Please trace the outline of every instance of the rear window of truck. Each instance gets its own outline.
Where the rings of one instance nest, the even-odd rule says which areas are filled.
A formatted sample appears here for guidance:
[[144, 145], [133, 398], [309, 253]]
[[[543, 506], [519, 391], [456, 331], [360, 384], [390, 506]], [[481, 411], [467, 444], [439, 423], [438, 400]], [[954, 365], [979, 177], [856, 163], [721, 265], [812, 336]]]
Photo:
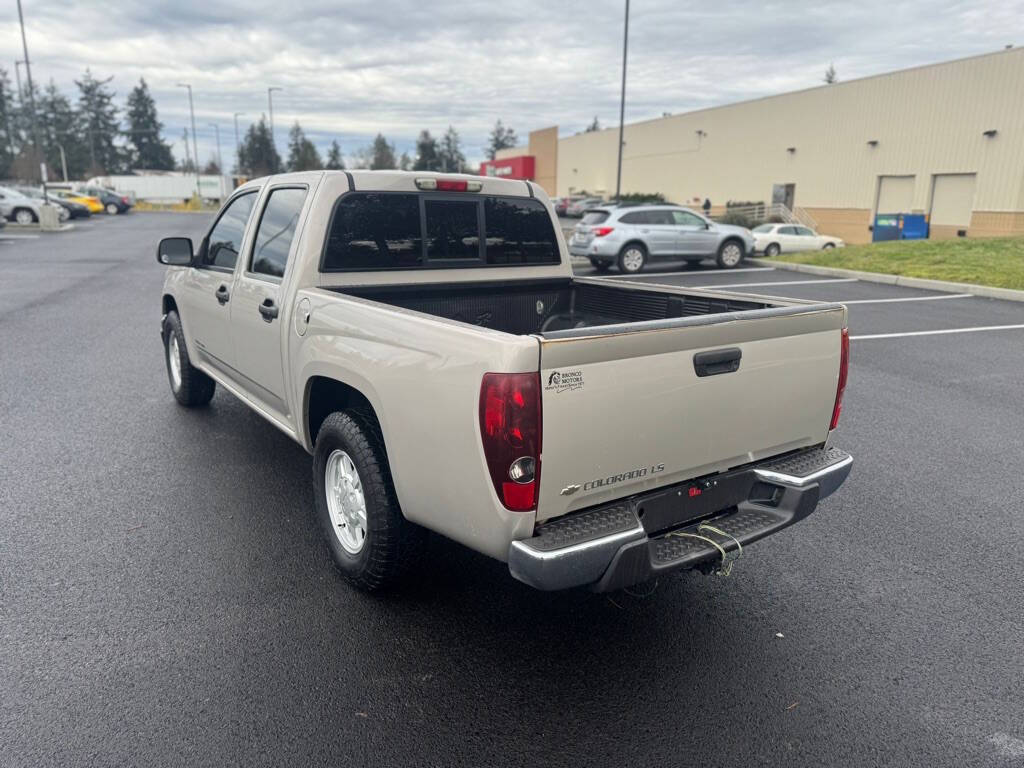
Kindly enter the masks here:
[[553, 264], [561, 262], [558, 243], [548, 211], [540, 201], [530, 198], [404, 193], [353, 192], [342, 196], [336, 203], [322, 257], [321, 272]]

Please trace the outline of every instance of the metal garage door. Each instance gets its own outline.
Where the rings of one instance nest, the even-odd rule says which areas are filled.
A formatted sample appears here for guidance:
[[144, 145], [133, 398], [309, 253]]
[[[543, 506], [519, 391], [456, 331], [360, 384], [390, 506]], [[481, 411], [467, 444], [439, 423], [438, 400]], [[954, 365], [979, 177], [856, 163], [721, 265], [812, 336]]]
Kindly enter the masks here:
[[973, 208], [973, 200], [976, 178], [976, 174], [945, 174], [934, 176], [930, 221], [932, 225], [944, 225], [965, 228], [969, 225]]
[[880, 176], [876, 212], [881, 214], [910, 212], [913, 207], [915, 176], [909, 175], [907, 176]]

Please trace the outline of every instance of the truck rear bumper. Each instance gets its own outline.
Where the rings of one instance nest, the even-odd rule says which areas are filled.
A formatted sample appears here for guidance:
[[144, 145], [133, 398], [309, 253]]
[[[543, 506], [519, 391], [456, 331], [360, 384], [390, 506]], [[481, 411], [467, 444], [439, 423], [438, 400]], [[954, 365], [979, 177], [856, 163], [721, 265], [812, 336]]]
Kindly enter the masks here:
[[817, 447], [645, 494], [567, 516], [539, 527], [532, 538], [514, 541], [509, 547], [508, 562], [512, 576], [540, 590], [554, 590], [587, 585], [600, 592], [622, 589], [675, 570], [712, 566], [724, 556], [811, 515], [820, 500], [836, 491], [852, 470], [852, 456], [838, 449]]

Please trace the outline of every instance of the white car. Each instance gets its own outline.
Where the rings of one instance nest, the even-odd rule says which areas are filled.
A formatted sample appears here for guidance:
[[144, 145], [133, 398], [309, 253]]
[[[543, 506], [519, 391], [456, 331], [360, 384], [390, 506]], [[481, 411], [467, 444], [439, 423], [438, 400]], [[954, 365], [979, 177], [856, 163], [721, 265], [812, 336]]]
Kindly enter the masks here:
[[781, 252], [789, 252], [826, 249], [845, 246], [844, 242], [838, 238], [819, 234], [806, 226], [782, 223], [765, 223], [753, 229], [754, 243], [754, 251], [769, 257], [777, 256]]
[[63, 221], [70, 217], [67, 209], [53, 203], [45, 202], [41, 199], [29, 197], [14, 188], [0, 186], [0, 213], [4, 218], [23, 225], [33, 224], [39, 221], [41, 209], [45, 207], [56, 208], [58, 220]]

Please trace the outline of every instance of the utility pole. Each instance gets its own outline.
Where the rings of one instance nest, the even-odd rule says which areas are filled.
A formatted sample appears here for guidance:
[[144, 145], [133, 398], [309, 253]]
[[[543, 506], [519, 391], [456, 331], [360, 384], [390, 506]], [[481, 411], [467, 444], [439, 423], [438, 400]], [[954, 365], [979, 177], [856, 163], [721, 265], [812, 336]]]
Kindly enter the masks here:
[[242, 172], [240, 157], [240, 143], [237, 117], [246, 114], [241, 112], [235, 112], [233, 116], [236, 145], [236, 170], [240, 175]]
[[[188, 90], [193, 144], [193, 155], [195, 164], [196, 188], [197, 199], [201, 200], [200, 174], [197, 141], [197, 137], [195, 125], [193, 100], [192, 93], [192, 88], [190, 84], [179, 83], [177, 87], [183, 87]], [[187, 143], [186, 145], [186, 153], [187, 151]]]
[[271, 142], [276, 151], [276, 141], [274, 133], [274, 123], [272, 99], [272, 91], [280, 91], [284, 89], [281, 87], [268, 87], [267, 91], [268, 95], [269, 126]]
[[627, 60], [628, 34], [630, 0], [625, 0], [625, 17], [623, 47], [622, 80], [620, 102], [620, 117], [618, 151], [617, 176], [616, 185], [616, 202], [620, 202], [622, 160], [624, 140], [624, 111], [626, 82]]
[[221, 149], [218, 124], [214, 123], [207, 124], [214, 127], [215, 131], [217, 151], [217, 161], [220, 175], [224, 175], [224, 169], [221, 154]]
[[[24, 25], [21, 0], [17, 0], [17, 5], [23, 45], [24, 61], [26, 72], [30, 106], [30, 119], [33, 138], [33, 144], [36, 162], [40, 163], [39, 172], [41, 181], [43, 179], [42, 160], [36, 124], [36, 113], [33, 88], [26, 36]], [[46, 190], [44, 181], [43, 185], [44, 203], [46, 200]]]
[[15, 62], [16, 74], [16, 78], [18, 93], [19, 103], [24, 101], [24, 94], [22, 88], [20, 74], [20, 67], [25, 63], [19, 60]]

